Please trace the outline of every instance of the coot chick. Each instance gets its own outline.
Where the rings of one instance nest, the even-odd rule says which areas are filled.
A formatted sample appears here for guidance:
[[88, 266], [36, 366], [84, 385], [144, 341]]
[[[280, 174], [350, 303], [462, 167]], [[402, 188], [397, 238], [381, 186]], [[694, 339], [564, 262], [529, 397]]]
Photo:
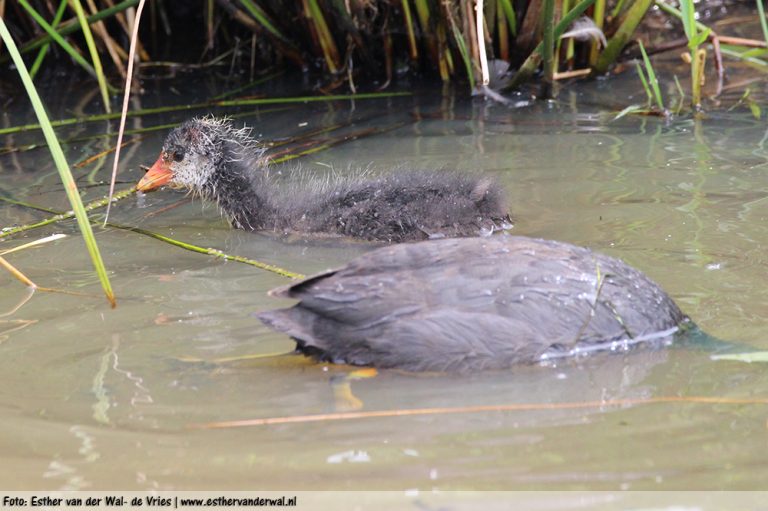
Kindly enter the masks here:
[[508, 368], [514, 365], [602, 350], [623, 349], [643, 342], [658, 346], [670, 342], [677, 331], [692, 324], [667, 294], [647, 276], [618, 259], [567, 243], [501, 235], [488, 238], [446, 239], [383, 247], [359, 257], [342, 268], [315, 275], [295, 284], [273, 290], [270, 295], [300, 300], [294, 307], [258, 313], [263, 323], [296, 339], [298, 351], [323, 361], [415, 371], [465, 371]]
[[157, 160], [136, 187], [143, 192], [166, 184], [190, 190], [193, 194], [216, 203], [233, 226], [242, 229], [339, 235], [374, 241], [399, 242], [439, 237], [474, 236], [510, 226], [502, 189], [490, 178], [446, 172], [400, 172], [374, 178], [361, 176], [331, 180], [303, 179], [284, 181], [271, 176], [261, 158], [263, 152], [247, 129], [237, 129], [226, 119], [206, 117], [189, 120], [169, 133]]

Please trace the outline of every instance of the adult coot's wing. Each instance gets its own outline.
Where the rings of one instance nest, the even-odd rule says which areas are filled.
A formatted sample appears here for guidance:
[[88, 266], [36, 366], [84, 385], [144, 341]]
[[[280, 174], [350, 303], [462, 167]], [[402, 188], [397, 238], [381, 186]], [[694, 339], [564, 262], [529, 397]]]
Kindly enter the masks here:
[[362, 256], [341, 269], [326, 272], [280, 290], [274, 294], [300, 300], [293, 308], [259, 314], [264, 322], [296, 339], [301, 350], [323, 358], [357, 364], [423, 370], [450, 370], [508, 366], [536, 360], [549, 349], [569, 350], [576, 346], [606, 342], [675, 326], [684, 317], [673, 303], [650, 279], [618, 260], [567, 244], [526, 238], [504, 236], [490, 239], [440, 240], [382, 248]]

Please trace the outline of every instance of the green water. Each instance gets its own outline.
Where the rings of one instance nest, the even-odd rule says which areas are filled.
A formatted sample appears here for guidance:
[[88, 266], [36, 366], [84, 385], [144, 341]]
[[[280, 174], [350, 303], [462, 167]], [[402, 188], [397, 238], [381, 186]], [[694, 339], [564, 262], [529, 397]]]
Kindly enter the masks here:
[[[600, 406], [607, 401], [699, 396], [759, 400], [768, 397], [766, 365], [713, 361], [706, 350], [687, 348], [597, 357], [545, 367], [521, 367], [511, 372], [468, 375], [415, 375], [389, 371], [351, 385], [364, 411], [545, 403], [593, 403], [584, 407], [357, 419], [219, 429], [189, 428], [209, 422], [333, 413], [338, 410], [330, 380], [344, 369], [309, 363], [299, 357], [219, 363], [214, 359], [291, 350], [292, 341], [263, 327], [252, 313], [288, 303], [266, 297], [268, 289], [287, 283], [283, 277], [248, 266], [189, 252], [131, 232], [97, 227], [97, 237], [118, 296], [118, 309], [110, 310], [101, 294], [73, 221], [0, 240], [0, 250], [53, 233], [69, 233], [67, 238], [7, 257], [39, 285], [83, 293], [88, 296], [38, 292], [16, 310], [27, 290], [5, 273], [0, 273], [0, 402], [0, 464], [14, 468], [0, 472], [0, 487], [11, 489], [326, 489], [592, 489], [596, 490], [759, 489], [764, 483], [766, 405], [675, 402]], [[383, 172], [406, 168], [480, 170], [496, 175], [506, 188], [517, 234], [565, 240], [621, 257], [659, 282], [702, 329], [715, 336], [765, 349], [768, 300], [765, 247], [768, 243], [768, 128], [745, 108], [717, 112], [702, 120], [631, 117], [610, 121], [636, 86], [631, 77], [570, 88], [556, 100], [510, 108], [432, 92], [404, 98], [293, 106], [279, 111], [232, 110], [268, 141], [342, 123], [346, 132], [381, 130], [298, 160], [306, 173], [348, 172], [367, 166]], [[117, 202], [110, 219], [307, 274], [341, 264], [372, 248], [370, 244], [336, 241], [283, 240], [230, 229], [215, 209], [166, 190]], [[0, 155], [1, 196], [61, 209], [69, 209], [45, 148]], [[137, 181], [157, 156], [165, 132], [158, 131], [124, 150], [118, 189]], [[84, 87], [56, 100], [51, 109], [55, 119], [99, 108], [93, 93]], [[0, 227], [33, 222], [49, 215], [0, 202]], [[85, 141], [65, 145], [71, 163], [92, 155], [113, 143]], [[104, 122], [59, 130], [62, 139], [114, 131]], [[1, 118], [4, 126], [31, 121], [24, 101], [15, 101]], [[186, 113], [129, 120], [129, 129], [183, 120]], [[150, 92], [131, 108], [181, 101], [179, 97]], [[40, 142], [39, 132], [1, 138], [3, 146]], [[105, 195], [105, 186], [85, 187], [86, 202]], [[204, 93], [179, 86], [185, 103]], [[93, 164], [76, 171], [85, 185]], [[107, 179], [111, 158], [95, 179]]]

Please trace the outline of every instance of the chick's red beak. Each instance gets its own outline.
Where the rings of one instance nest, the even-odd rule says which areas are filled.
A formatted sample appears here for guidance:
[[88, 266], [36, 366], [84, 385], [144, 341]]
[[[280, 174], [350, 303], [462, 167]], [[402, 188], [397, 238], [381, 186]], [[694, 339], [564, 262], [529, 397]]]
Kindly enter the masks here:
[[158, 188], [170, 182], [173, 176], [172, 170], [170, 168], [170, 162], [168, 158], [165, 158], [165, 154], [161, 154], [157, 160], [136, 186], [137, 190], [144, 192]]

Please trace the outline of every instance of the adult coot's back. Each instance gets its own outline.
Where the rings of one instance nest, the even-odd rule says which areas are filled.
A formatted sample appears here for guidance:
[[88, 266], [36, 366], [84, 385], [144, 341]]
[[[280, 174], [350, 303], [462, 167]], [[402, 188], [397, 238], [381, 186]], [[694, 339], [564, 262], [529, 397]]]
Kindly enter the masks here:
[[488, 238], [446, 239], [384, 247], [363, 255], [342, 268], [312, 276], [298, 283], [271, 291], [272, 295], [299, 299], [292, 308], [264, 312], [257, 315], [264, 323], [295, 338], [299, 350], [318, 359], [351, 364], [419, 371], [459, 371], [508, 367], [554, 357], [607, 348], [646, 341], [658, 344], [670, 341], [679, 326], [690, 321], [659, 286], [642, 273], [619, 260], [566, 243], [512, 236], [499, 236]]

